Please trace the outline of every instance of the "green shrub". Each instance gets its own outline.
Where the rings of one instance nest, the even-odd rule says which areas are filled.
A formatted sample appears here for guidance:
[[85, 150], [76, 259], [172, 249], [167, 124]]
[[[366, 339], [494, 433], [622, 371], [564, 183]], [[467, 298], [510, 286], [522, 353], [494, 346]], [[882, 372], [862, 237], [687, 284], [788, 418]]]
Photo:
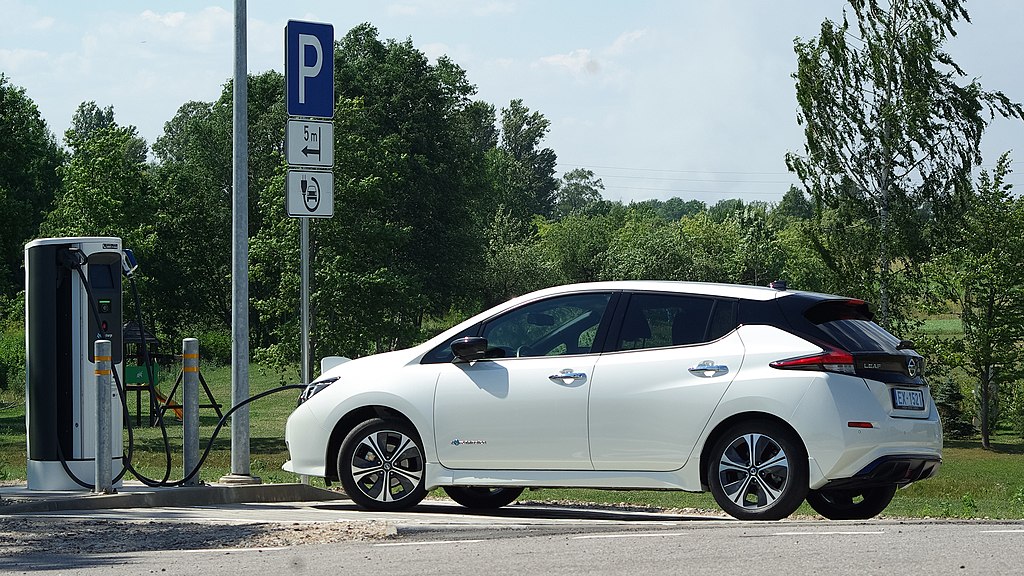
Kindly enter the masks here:
[[25, 376], [25, 349], [24, 316], [23, 301], [20, 296], [13, 299], [4, 298], [0, 295], [0, 390], [6, 390], [23, 387]]
[[208, 364], [214, 366], [221, 366], [230, 364], [232, 356], [232, 351], [231, 332], [230, 328], [216, 328], [201, 331], [198, 336], [200, 349], [200, 360], [202, 364]]

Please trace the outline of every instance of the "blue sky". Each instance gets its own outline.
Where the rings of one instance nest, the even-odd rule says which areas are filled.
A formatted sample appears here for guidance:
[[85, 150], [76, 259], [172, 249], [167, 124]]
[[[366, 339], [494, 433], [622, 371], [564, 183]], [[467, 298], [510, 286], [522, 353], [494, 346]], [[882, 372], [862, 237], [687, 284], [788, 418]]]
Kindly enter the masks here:
[[[777, 201], [795, 179], [785, 171], [784, 153], [802, 150], [803, 138], [796, 120], [793, 39], [814, 37], [824, 18], [841, 19], [843, 3], [838, 0], [607, 1], [459, 0], [403, 0], [375, 2], [308, 0], [300, 2], [248, 1], [248, 63], [250, 72], [284, 69], [283, 29], [288, 19], [333, 23], [338, 38], [361, 21], [376, 25], [382, 38], [408, 39], [431, 58], [445, 53], [463, 67], [478, 90], [478, 98], [500, 107], [517, 97], [552, 121], [546, 144], [557, 152], [560, 170], [588, 167], [604, 180], [606, 198], [626, 201], [677, 196], [712, 202], [725, 198]], [[188, 100], [215, 100], [233, 67], [233, 1], [55, 1], [0, 0], [0, 69], [12, 83], [25, 88], [56, 135], [61, 138], [78, 103], [89, 100], [114, 107], [118, 123], [135, 125], [150, 144], [162, 133], [163, 125]], [[978, 0], [967, 5], [974, 24], [961, 24], [959, 35], [947, 43], [947, 51], [986, 88], [1003, 90], [1016, 101], [1024, 100], [1024, 79], [1020, 73], [1020, 58], [1024, 51], [1024, 2], [1013, 0]], [[1024, 161], [1024, 124], [998, 120], [985, 135], [986, 165], [993, 165], [1000, 152], [1016, 148]], [[1013, 174], [1010, 181], [1024, 186], [1021, 174]], [[1024, 172], [1024, 162], [1016, 160], [1013, 168]]]

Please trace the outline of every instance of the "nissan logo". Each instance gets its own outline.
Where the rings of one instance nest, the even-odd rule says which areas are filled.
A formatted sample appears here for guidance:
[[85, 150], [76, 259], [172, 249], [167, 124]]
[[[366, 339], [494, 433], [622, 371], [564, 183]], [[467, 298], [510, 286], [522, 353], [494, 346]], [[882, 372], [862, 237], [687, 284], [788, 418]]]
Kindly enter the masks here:
[[917, 377], [919, 368], [917, 362], [914, 358], [910, 358], [907, 362], [908, 373], [910, 377]]

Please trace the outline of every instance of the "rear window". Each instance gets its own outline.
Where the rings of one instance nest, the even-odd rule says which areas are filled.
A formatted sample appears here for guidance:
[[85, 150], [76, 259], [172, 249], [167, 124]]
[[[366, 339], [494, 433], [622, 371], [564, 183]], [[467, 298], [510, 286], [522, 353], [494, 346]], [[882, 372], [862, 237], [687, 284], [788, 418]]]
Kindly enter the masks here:
[[872, 321], [873, 316], [867, 304], [859, 300], [830, 300], [817, 303], [803, 313], [806, 318], [841, 348], [849, 352], [892, 352], [896, 350], [900, 340]]

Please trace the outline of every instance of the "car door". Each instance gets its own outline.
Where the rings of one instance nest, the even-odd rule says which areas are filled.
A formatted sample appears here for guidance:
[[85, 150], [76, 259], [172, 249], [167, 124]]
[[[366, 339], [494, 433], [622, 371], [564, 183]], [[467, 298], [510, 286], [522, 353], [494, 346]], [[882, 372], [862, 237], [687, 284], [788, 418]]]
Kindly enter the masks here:
[[441, 364], [434, 402], [435, 440], [441, 465], [454, 469], [592, 469], [589, 451], [587, 418], [590, 383], [598, 354], [597, 338], [607, 329], [606, 312], [612, 296], [610, 292], [569, 294], [526, 304], [487, 321], [482, 326], [481, 335], [488, 340], [488, 358], [470, 363]]
[[630, 296], [607, 353], [598, 360], [591, 385], [590, 420], [591, 455], [596, 470], [670, 471], [683, 467], [717, 405], [742, 364], [744, 348], [735, 331], [735, 301], [677, 294], [638, 293]]

